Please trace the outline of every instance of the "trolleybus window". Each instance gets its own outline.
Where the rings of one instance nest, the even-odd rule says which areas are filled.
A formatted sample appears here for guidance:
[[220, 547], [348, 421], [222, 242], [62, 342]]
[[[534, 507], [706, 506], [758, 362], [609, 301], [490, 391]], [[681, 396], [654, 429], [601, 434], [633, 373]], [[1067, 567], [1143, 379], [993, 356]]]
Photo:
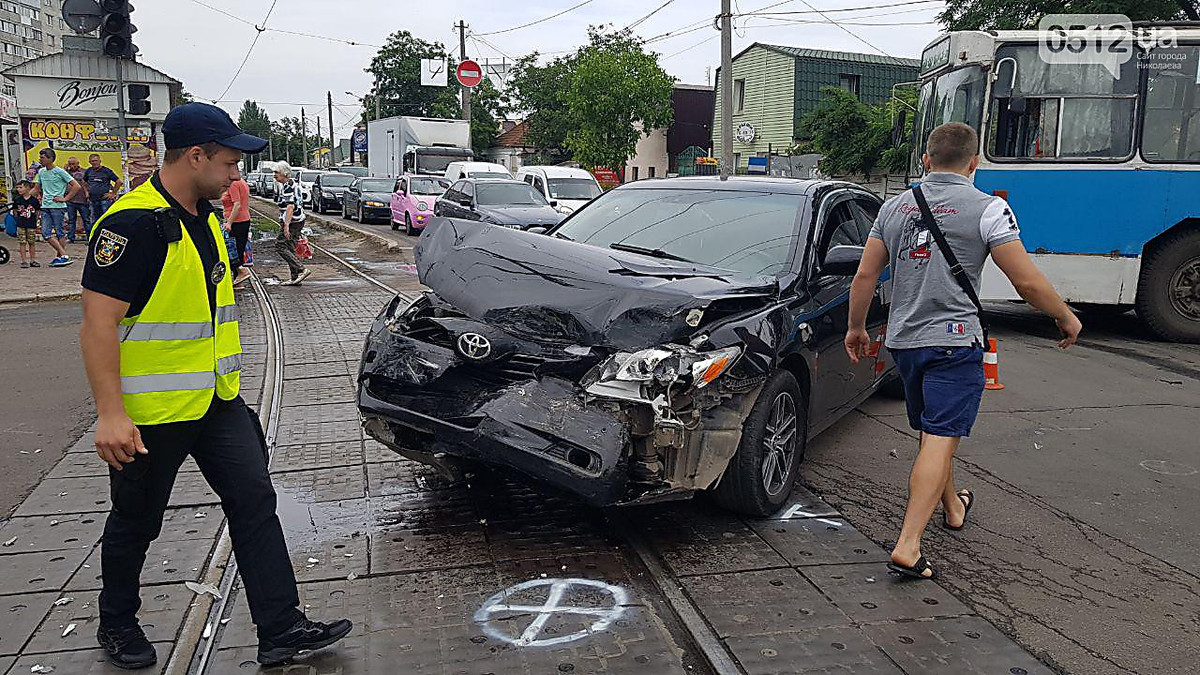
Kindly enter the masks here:
[[1131, 156], [1138, 77], [1134, 58], [1122, 65], [1121, 78], [1115, 78], [1100, 64], [1050, 64], [1040, 59], [1036, 45], [1005, 46], [996, 51], [997, 80], [994, 84], [987, 149], [992, 158], [1047, 160], [1081, 159], [1122, 160]]
[[985, 98], [986, 74], [980, 66], [968, 66], [941, 75], [934, 81], [928, 82], [921, 88], [918, 106], [922, 122], [917, 141], [918, 158], [924, 151], [924, 144], [930, 132], [939, 125], [950, 122], [960, 122], [976, 128], [980, 127]]
[[1200, 73], [1197, 68], [1200, 61], [1200, 46], [1184, 46], [1168, 49], [1157, 49], [1147, 55], [1148, 71], [1141, 147], [1143, 157], [1149, 162], [1200, 162]]

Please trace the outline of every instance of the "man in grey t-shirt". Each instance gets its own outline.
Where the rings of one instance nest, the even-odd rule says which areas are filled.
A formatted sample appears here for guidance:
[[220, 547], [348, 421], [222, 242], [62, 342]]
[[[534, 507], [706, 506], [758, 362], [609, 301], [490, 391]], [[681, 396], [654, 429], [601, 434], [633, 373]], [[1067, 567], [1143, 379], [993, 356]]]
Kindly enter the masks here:
[[[871, 342], [865, 327], [866, 316], [880, 274], [890, 264], [892, 289], [890, 311], [885, 345], [895, 360], [903, 382], [910, 426], [921, 432], [919, 450], [910, 478], [910, 494], [902, 530], [888, 566], [893, 572], [921, 579], [932, 578], [935, 573], [921, 553], [921, 536], [939, 500], [944, 509], [944, 525], [950, 530], [961, 530], [976, 497], [968, 490], [955, 491], [951, 461], [962, 437], [968, 436], [977, 415], [984, 386], [982, 358], [985, 345], [976, 306], [956, 280], [939, 246], [925, 225], [913, 193], [907, 192], [883, 204], [871, 233], [851, 289], [849, 323], [844, 345], [853, 363], [867, 355]], [[1082, 326], [1023, 248], [1015, 215], [1003, 199], [979, 192], [969, 178], [978, 166], [978, 134], [968, 126], [950, 122], [931, 132], [923, 160], [928, 173], [920, 186], [940, 230], [976, 290], [989, 253], [1025, 301], [1054, 318], [1064, 336], [1058, 346], [1065, 349], [1075, 342]]]

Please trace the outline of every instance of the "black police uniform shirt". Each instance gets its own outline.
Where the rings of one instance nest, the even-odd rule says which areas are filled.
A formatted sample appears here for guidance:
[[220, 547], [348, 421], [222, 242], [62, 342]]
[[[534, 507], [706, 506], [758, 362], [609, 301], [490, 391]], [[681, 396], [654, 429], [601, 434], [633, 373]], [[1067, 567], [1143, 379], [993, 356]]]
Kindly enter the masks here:
[[[160, 234], [154, 213], [140, 208], [110, 213], [92, 235], [81, 285], [88, 290], [130, 303], [126, 316], [133, 317], [141, 313], [153, 292], [165, 263], [167, 252], [167, 243]], [[156, 172], [151, 179], [156, 189], [163, 195], [188, 232], [198, 251], [205, 274], [211, 312], [215, 312], [216, 298], [216, 283], [221, 279], [214, 273], [220, 260], [218, 248], [208, 225], [208, 217], [214, 210], [209, 201], [201, 200], [196, 204], [197, 215], [189, 214], [163, 187]], [[220, 277], [228, 271], [221, 270]]]

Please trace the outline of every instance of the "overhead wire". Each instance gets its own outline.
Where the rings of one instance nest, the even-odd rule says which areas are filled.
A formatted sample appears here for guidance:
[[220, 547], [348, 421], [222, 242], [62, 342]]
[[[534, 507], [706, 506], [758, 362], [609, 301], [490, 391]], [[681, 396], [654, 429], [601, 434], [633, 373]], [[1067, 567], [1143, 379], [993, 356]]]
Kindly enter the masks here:
[[637, 27], [637, 26], [646, 21], [665, 8], [673, 3], [676, 0], [666, 0], [666, 1], [647, 14], [625, 26], [624, 30], [630, 30]]
[[890, 54], [846, 27], [819, 10], [818, 10], [806, 0], [800, 0], [803, 4], [819, 14], [819, 15], [828, 20], [841, 30], [857, 40], [870, 47], [884, 56], [891, 56]]
[[256, 25], [254, 27], [256, 31], [255, 35], [242, 61], [230, 81], [217, 99], [223, 99], [241, 74], [263, 32], [265, 31], [265, 27], [278, 1], [279, 0], [273, 0], [262, 22], [262, 26]]
[[523, 29], [552, 20], [591, 3], [595, 0], [584, 0], [584, 1], [549, 16], [523, 24], [500, 30], [477, 34], [483, 36], [487, 36], [501, 34]]
[[201, 0], [190, 0], [192, 3], [216, 12], [241, 23], [252, 26], [263, 32], [271, 32], [305, 37], [356, 46], [362, 46], [376, 48], [380, 48], [380, 45], [353, 40], [317, 34], [269, 27], [264, 25], [260, 27], [252, 21], [210, 4]]

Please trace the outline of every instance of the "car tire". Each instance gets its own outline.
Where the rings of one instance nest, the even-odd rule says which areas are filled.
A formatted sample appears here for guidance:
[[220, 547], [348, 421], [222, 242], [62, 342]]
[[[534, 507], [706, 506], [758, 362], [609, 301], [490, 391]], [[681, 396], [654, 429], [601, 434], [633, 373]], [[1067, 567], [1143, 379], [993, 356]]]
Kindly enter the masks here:
[[712, 494], [714, 501], [728, 510], [754, 516], [766, 516], [779, 510], [786, 503], [798, 477], [798, 469], [806, 447], [808, 427], [806, 401], [792, 373], [780, 370], [776, 372], [761, 389], [742, 427], [742, 436], [737, 450]]
[[1139, 281], [1136, 303], [1137, 315], [1156, 335], [1165, 340], [1176, 342], [1200, 343], [1200, 254], [1200, 230], [1181, 230], [1169, 235], [1144, 256]]
[[408, 236], [413, 236], [415, 233], [412, 223], [410, 214], [406, 210], [405, 215], [405, 234]]
[[365, 219], [362, 207], [360, 203], [355, 213], [355, 220], [360, 224], [365, 224]]
[[393, 217], [389, 217], [390, 226], [393, 231], [398, 231], [400, 227], [399, 223], [397, 223]]
[[348, 211], [348, 207], [346, 202], [343, 202], [341, 209], [341, 215], [343, 219], [349, 219]]

